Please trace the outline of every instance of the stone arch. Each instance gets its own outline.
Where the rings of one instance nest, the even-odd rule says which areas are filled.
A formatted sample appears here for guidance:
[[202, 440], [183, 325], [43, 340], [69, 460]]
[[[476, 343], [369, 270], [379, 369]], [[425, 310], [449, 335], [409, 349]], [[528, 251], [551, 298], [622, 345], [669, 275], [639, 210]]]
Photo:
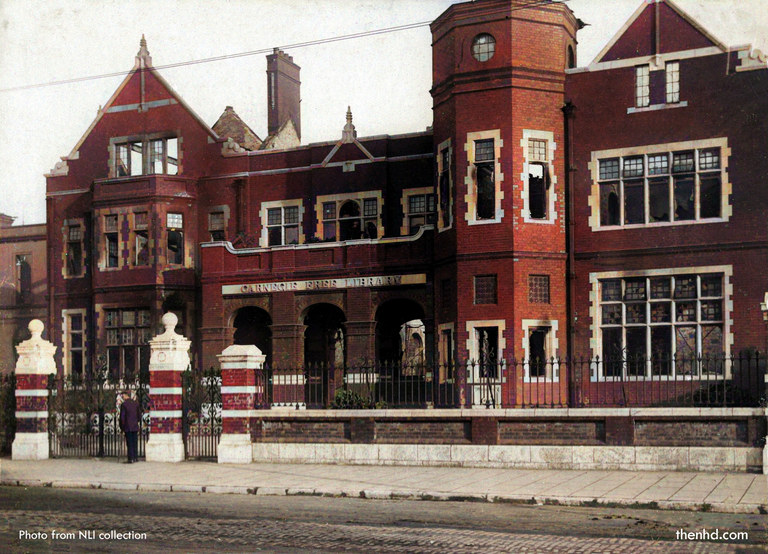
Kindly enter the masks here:
[[314, 304], [330, 304], [335, 306], [346, 314], [346, 299], [344, 293], [340, 292], [328, 292], [330, 293], [311, 294], [296, 296], [295, 305], [295, 309], [296, 323], [303, 324], [308, 311]]
[[304, 339], [304, 356], [306, 364], [320, 364], [330, 367], [343, 367], [345, 363], [346, 349], [346, 329], [344, 324], [346, 320], [346, 313], [335, 304], [323, 303], [314, 303], [306, 309], [303, 321], [305, 326]]
[[265, 296], [230, 299], [225, 299], [223, 312], [225, 316], [222, 322], [224, 326], [230, 327], [234, 327], [234, 320], [239, 310], [246, 307], [255, 307], [263, 310], [272, 317], [271, 302], [270, 296]]
[[271, 330], [272, 320], [268, 312], [259, 307], [251, 306], [244, 306], [238, 310], [233, 321], [233, 325], [235, 329], [234, 336], [234, 344], [239, 345], [256, 345], [266, 357], [266, 363], [270, 363], [272, 355], [272, 332]]

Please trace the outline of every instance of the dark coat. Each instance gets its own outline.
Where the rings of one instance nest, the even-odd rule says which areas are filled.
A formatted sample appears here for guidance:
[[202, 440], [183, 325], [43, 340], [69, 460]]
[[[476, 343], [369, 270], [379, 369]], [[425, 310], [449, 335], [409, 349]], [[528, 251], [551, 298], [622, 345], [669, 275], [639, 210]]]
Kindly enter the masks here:
[[139, 431], [139, 422], [141, 414], [141, 408], [139, 403], [133, 399], [127, 399], [122, 404], [120, 410], [120, 427], [123, 432], [135, 432]]

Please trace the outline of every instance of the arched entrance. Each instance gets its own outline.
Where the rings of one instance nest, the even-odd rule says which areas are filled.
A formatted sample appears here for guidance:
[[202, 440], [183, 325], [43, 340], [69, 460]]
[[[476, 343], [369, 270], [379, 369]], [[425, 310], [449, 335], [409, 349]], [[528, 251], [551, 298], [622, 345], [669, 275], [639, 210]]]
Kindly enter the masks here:
[[424, 348], [425, 342], [424, 311], [419, 304], [411, 300], [399, 299], [386, 302], [380, 306], [376, 313], [376, 353], [378, 362], [403, 364], [405, 366], [421, 365], [425, 362]]
[[272, 336], [271, 327], [272, 321], [268, 313], [263, 309], [251, 306], [246, 306], [237, 311], [233, 324], [235, 329], [234, 338], [234, 344], [239, 345], [255, 345], [266, 357], [266, 363], [269, 364], [271, 360], [272, 348], [271, 349]]
[[346, 345], [344, 323], [346, 319], [343, 311], [335, 305], [323, 303], [312, 305], [307, 309], [304, 321], [306, 328], [304, 336], [304, 358], [306, 364], [320, 364], [330, 367], [343, 367], [345, 363]]

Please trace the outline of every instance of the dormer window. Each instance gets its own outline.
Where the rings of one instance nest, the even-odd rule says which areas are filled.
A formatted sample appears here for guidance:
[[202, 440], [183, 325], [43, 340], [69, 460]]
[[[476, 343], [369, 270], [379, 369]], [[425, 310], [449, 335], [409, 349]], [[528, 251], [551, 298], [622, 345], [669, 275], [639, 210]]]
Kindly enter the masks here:
[[179, 139], [175, 137], [163, 137], [152, 136], [148, 137], [122, 141], [118, 139], [113, 139], [114, 151], [114, 177], [136, 176], [148, 174], [158, 174], [175, 175], [179, 173], [178, 148]]

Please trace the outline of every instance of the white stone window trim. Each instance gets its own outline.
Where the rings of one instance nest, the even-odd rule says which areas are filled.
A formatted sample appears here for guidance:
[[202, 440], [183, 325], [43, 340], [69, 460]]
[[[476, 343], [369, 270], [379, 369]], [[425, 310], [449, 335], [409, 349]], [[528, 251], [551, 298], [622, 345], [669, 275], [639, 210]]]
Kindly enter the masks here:
[[[261, 225], [261, 231], [259, 241], [259, 246], [265, 248], [269, 247], [268, 230], [268, 210], [276, 208], [298, 207], [298, 228], [299, 240], [298, 244], [304, 244], [304, 231], [303, 222], [305, 210], [303, 203], [303, 199], [293, 199], [289, 200], [280, 200], [276, 201], [262, 202], [259, 214]], [[285, 228], [285, 222], [280, 225]], [[225, 213], [225, 222], [227, 217]], [[284, 219], [284, 211], [282, 216]], [[285, 246], [284, 244], [278, 246]]]
[[[726, 137], [715, 138], [700, 140], [639, 146], [626, 148], [596, 151], [591, 152], [591, 160], [588, 164], [592, 182], [588, 203], [590, 208], [589, 225], [592, 231], [614, 231], [624, 229], [635, 229], [707, 224], [728, 222], [733, 213], [732, 206], [729, 202], [732, 190], [732, 185], [729, 180], [729, 160], [732, 153]], [[721, 178], [721, 218], [698, 219], [700, 204], [700, 184], [698, 155], [694, 156], [695, 166], [695, 180], [696, 216], [694, 220], [645, 223], [600, 226], [600, 198], [599, 161], [603, 159], [641, 156], [690, 150], [698, 151], [713, 148], [720, 148]], [[644, 186], [644, 200], [646, 207], [648, 202], [648, 187]], [[623, 197], [619, 199], [622, 222], [624, 209]], [[625, 180], [621, 176], [616, 181]], [[649, 211], [644, 209], [646, 216]]]
[[[561, 376], [559, 359], [557, 355], [559, 348], [559, 339], [557, 335], [559, 324], [557, 320], [533, 319], [522, 319], [522, 340], [524, 371], [523, 379], [525, 383], [550, 382], [559, 382]], [[547, 327], [551, 329], [546, 339], [545, 350], [545, 377], [532, 377], [530, 374], [530, 368], [531, 358], [529, 350], [529, 337], [531, 329], [538, 327]]]
[[[61, 227], [63, 246], [61, 255], [62, 265], [62, 276], [65, 280], [68, 279], [80, 278], [84, 276], [86, 271], [86, 264], [87, 254], [85, 246], [85, 222], [83, 218], [65, 219]], [[77, 275], [69, 275], [68, 269], [69, 242], [69, 229], [76, 226], [80, 228], [80, 248], [81, 256], [80, 273]]]
[[224, 217], [224, 222], [223, 227], [225, 231], [228, 227], [229, 220], [231, 216], [230, 209], [229, 205], [224, 204], [224, 205], [211, 206], [208, 210], [208, 231], [214, 230], [211, 225], [211, 215], [218, 213], [222, 213]]
[[[364, 220], [364, 199], [377, 199], [377, 231], [379, 239], [384, 236], [384, 229], [381, 216], [384, 206], [381, 191], [360, 191], [362, 192], [328, 195], [316, 197], [315, 208], [317, 226], [315, 234], [315, 238], [323, 242], [323, 203], [336, 202], [336, 234], [337, 240], [340, 236], [340, 231], [338, 223], [338, 217], [339, 211], [344, 202], [351, 200], [357, 201], [360, 205], [361, 214], [360, 218]], [[334, 242], [343, 242], [339, 240]]]
[[[400, 235], [403, 236], [409, 235], [410, 225], [409, 220], [411, 215], [410, 212], [410, 196], [431, 195], [435, 195], [436, 211], [432, 212], [437, 218], [437, 207], [438, 197], [433, 187], [422, 187], [420, 188], [404, 189], [401, 198], [401, 204], [403, 216], [403, 224], [400, 229]], [[422, 214], [426, 217], [430, 212], [426, 211]]]
[[[467, 141], [464, 145], [464, 149], [467, 153], [467, 174], [464, 181], [468, 189], [464, 199], [467, 209], [465, 215], [465, 219], [469, 225], [497, 224], [502, 222], [504, 211], [501, 206], [504, 195], [502, 188], [502, 184], [504, 180], [500, 162], [503, 143], [499, 129], [467, 133]], [[477, 184], [475, 166], [475, 141], [494, 139], [494, 174], [495, 196], [495, 217], [491, 219], [478, 219], [476, 214], [477, 198]]]
[[[472, 320], [466, 322], [466, 329], [468, 336], [466, 343], [466, 348], [469, 354], [470, 365], [467, 379], [471, 379], [471, 383], [479, 383], [480, 345], [477, 336], [476, 329], [480, 328], [493, 327], [497, 328], [498, 338], [498, 345], [497, 362], [502, 369], [506, 363], [504, 356], [506, 348], [506, 340], [503, 333], [506, 329], [506, 320], [502, 319], [496, 320]], [[497, 383], [506, 381], [505, 372], [500, 370], [499, 377], [496, 381]]]
[[62, 319], [62, 341], [63, 345], [62, 352], [62, 374], [66, 376], [70, 376], [71, 347], [72, 349], [71, 328], [70, 322], [72, 316], [78, 315], [82, 316], [82, 348], [83, 362], [82, 375], [84, 375], [87, 367], [87, 361], [88, 357], [86, 337], [87, 337], [86, 311], [85, 307], [80, 309], [64, 309], [61, 311]]
[[[451, 140], [450, 138], [438, 144], [437, 151], [437, 171], [438, 181], [436, 194], [437, 222], [438, 232], [440, 233], [451, 229], [453, 225], [453, 196], [454, 182], [453, 173], [451, 169], [453, 158], [453, 149], [451, 145]], [[447, 172], [448, 180], [448, 199], [446, 212], [442, 210], [442, 200], [440, 188], [440, 178], [443, 172]], [[448, 167], [444, 167], [443, 153], [447, 151], [447, 160]]]
[[455, 361], [452, 356], [453, 352], [449, 353], [445, 351], [446, 347], [444, 339], [444, 332], [449, 330], [452, 343], [455, 351], [456, 341], [455, 325], [452, 321], [451, 323], [438, 324], [438, 359], [441, 371], [444, 371], [447, 364], [449, 362]]
[[[520, 144], [523, 149], [523, 170], [520, 176], [522, 184], [522, 196], [523, 204], [522, 213], [523, 221], [527, 223], [548, 224], [554, 224], [557, 219], [556, 206], [557, 196], [556, 192], [557, 178], [554, 169], [554, 159], [557, 146], [554, 140], [554, 133], [547, 131], [531, 130], [525, 129]], [[548, 217], [544, 219], [530, 218], [529, 187], [530, 164], [542, 162], [530, 162], [529, 139], [547, 141], [547, 162], [550, 179], [550, 188], [547, 192], [547, 209]]]
[[[105, 272], [118, 271], [123, 269], [129, 260], [124, 259], [122, 255], [124, 242], [122, 240], [122, 228], [123, 222], [127, 215], [122, 210], [116, 209], [108, 209], [106, 210], [97, 212], [95, 217], [97, 222], [98, 228], [96, 235], [98, 242], [99, 259], [98, 266], [100, 271]], [[108, 260], [109, 256], [107, 238], [107, 234], [113, 234], [117, 236], [117, 267], [108, 267]], [[117, 216], [117, 232], [106, 231], [106, 218], [109, 216]]]
[[[598, 355], [602, 359], [601, 307], [599, 282], [603, 280], [639, 277], [666, 277], [702, 274], [723, 274], [723, 342], [725, 358], [729, 357], [734, 341], [733, 330], [733, 287], [731, 280], [733, 273], [733, 265], [719, 265], [717, 266], [705, 266], [636, 270], [597, 272], [589, 274], [590, 288], [589, 298], [590, 304], [589, 310], [590, 324], [590, 348], [593, 358]], [[701, 380], [701, 376], [691, 375], [680, 375], [670, 376], [664, 375], [638, 376], [627, 376], [622, 379], [628, 381], [668, 381]], [[589, 380], [594, 381], [609, 381], [614, 378], [601, 376], [595, 370]], [[731, 379], [730, 367], [726, 366], [725, 379]]]

